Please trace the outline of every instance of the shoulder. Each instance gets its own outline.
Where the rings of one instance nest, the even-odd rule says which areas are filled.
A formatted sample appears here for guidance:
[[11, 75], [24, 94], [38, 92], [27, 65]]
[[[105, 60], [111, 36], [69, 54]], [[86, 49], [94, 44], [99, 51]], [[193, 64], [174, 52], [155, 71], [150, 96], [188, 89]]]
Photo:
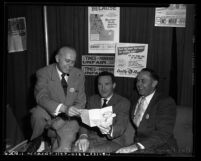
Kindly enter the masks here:
[[126, 98], [118, 94], [114, 93], [114, 100], [115, 98], [118, 102], [122, 102], [125, 103], [130, 104], [130, 101]]
[[81, 69], [74, 67], [73, 66], [71, 73], [72, 73], [78, 76], [84, 77], [84, 73]]
[[97, 94], [95, 94], [89, 97], [89, 101], [92, 101], [93, 102], [98, 100], [102, 98]]
[[36, 73], [38, 74], [42, 73], [40, 74], [47, 74], [51, 72], [52, 72], [53, 69], [57, 69], [56, 68], [55, 64], [50, 64], [52, 65], [48, 65], [39, 69], [38, 69]]
[[165, 106], [176, 106], [175, 100], [171, 97], [167, 95], [160, 93], [156, 92], [158, 93], [155, 93], [155, 98], [157, 103], [158, 101], [158, 104], [164, 107]]

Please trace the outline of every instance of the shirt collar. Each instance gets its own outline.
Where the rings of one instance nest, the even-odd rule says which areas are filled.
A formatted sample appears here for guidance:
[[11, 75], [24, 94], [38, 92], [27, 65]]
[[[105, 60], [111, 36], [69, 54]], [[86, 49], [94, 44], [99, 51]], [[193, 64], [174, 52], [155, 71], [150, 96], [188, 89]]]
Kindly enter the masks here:
[[[154, 90], [152, 93], [145, 97], [145, 100], [147, 104], [149, 104], [155, 92]], [[141, 96], [141, 98], [142, 98], [142, 97]]]
[[113, 94], [112, 95], [106, 98], [101, 98], [102, 102], [104, 99], [108, 99], [107, 100], [108, 103], [111, 98], [112, 98]]

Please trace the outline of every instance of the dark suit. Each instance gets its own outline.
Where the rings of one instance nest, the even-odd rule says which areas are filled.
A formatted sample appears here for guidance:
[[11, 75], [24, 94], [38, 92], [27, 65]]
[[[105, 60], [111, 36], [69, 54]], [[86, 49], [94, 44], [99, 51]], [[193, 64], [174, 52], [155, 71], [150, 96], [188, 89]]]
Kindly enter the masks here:
[[[83, 134], [88, 134], [90, 143], [90, 147], [89, 152], [113, 152], [119, 148], [126, 145], [126, 138], [125, 132], [127, 127], [129, 123], [129, 118], [130, 102], [125, 98], [119, 95], [115, 94], [114, 93], [112, 97], [109, 101], [107, 105], [113, 107], [113, 111], [116, 115], [117, 116], [113, 118], [113, 124], [112, 126], [113, 130], [113, 134], [112, 138], [109, 134], [107, 135], [102, 135], [97, 126], [92, 128], [87, 126], [82, 127], [80, 131], [80, 135]], [[97, 109], [101, 108], [101, 97], [98, 95], [94, 95], [89, 98], [89, 99], [87, 107], [89, 109], [93, 109], [97, 108]]]
[[[139, 126], [136, 130], [136, 132], [134, 142], [136, 143], [138, 142], [142, 144], [145, 148], [144, 152], [164, 153], [168, 152], [167, 153], [171, 150], [177, 149], [176, 141], [173, 135], [173, 131], [175, 123], [176, 117], [176, 105], [173, 99], [169, 97], [165, 97], [165, 96], [157, 92], [155, 92], [144, 114]], [[131, 115], [132, 121], [134, 117], [134, 111], [137, 103], [132, 107], [134, 107], [132, 111]]]
[[[36, 108], [32, 109], [32, 116], [31, 121], [33, 129], [33, 133], [31, 139], [32, 139], [42, 134], [43, 130], [47, 123], [51, 121], [53, 115], [58, 105], [62, 103], [68, 107], [72, 106], [72, 105], [78, 108], [85, 108], [86, 98], [84, 84], [85, 81], [84, 74], [80, 69], [73, 67], [69, 74], [68, 81], [67, 96], [65, 96], [64, 92], [59, 75], [56, 69], [56, 64], [52, 64], [41, 69], [37, 71], [36, 75], [37, 77], [37, 82], [35, 88], [35, 96], [37, 104], [38, 104]], [[80, 129], [76, 119], [72, 119], [69, 121], [65, 121], [61, 122], [61, 127], [57, 131], [61, 138], [61, 142], [64, 146], [65, 142], [68, 142], [68, 140], [74, 140], [76, 132]]]

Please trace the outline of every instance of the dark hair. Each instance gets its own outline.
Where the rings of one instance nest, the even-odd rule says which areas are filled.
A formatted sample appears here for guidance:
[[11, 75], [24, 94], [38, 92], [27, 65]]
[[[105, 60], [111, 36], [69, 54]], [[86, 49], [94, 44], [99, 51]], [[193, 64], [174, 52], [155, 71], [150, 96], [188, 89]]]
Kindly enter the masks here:
[[110, 72], [106, 71], [102, 71], [104, 72], [99, 73], [97, 77], [97, 81], [101, 76], [110, 76], [112, 80], [112, 83], [115, 83], [116, 81], [114, 75]]
[[149, 72], [151, 77], [155, 80], [159, 81], [159, 77], [157, 73], [153, 70], [149, 68], [143, 68], [140, 72], [144, 71]]

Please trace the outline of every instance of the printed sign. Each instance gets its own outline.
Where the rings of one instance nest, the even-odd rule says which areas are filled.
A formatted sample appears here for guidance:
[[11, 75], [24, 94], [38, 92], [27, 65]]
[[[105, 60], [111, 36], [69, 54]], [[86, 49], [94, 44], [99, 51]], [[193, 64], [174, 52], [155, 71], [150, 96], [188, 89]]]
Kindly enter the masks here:
[[87, 55], [83, 55], [82, 58], [82, 65], [93, 65], [108, 66], [114, 66], [114, 56], [103, 56]]
[[185, 27], [186, 19], [186, 5], [184, 4], [170, 4], [170, 6], [166, 8], [167, 7], [157, 8], [155, 10], [155, 26], [166, 27]]
[[147, 60], [148, 44], [126, 43], [118, 43], [116, 46], [115, 62], [114, 75], [118, 77], [136, 77], [138, 72], [143, 68], [147, 67], [146, 66]]
[[82, 66], [82, 70], [85, 74], [86, 75], [97, 75], [101, 72], [106, 71], [113, 73], [114, 73], [114, 67], [105, 67], [91, 66]]
[[88, 50], [89, 48], [89, 53], [115, 53], [115, 43], [119, 42], [119, 24], [120, 8], [118, 7], [97, 7], [93, 6], [95, 7], [88, 7], [88, 37], [89, 43]]

